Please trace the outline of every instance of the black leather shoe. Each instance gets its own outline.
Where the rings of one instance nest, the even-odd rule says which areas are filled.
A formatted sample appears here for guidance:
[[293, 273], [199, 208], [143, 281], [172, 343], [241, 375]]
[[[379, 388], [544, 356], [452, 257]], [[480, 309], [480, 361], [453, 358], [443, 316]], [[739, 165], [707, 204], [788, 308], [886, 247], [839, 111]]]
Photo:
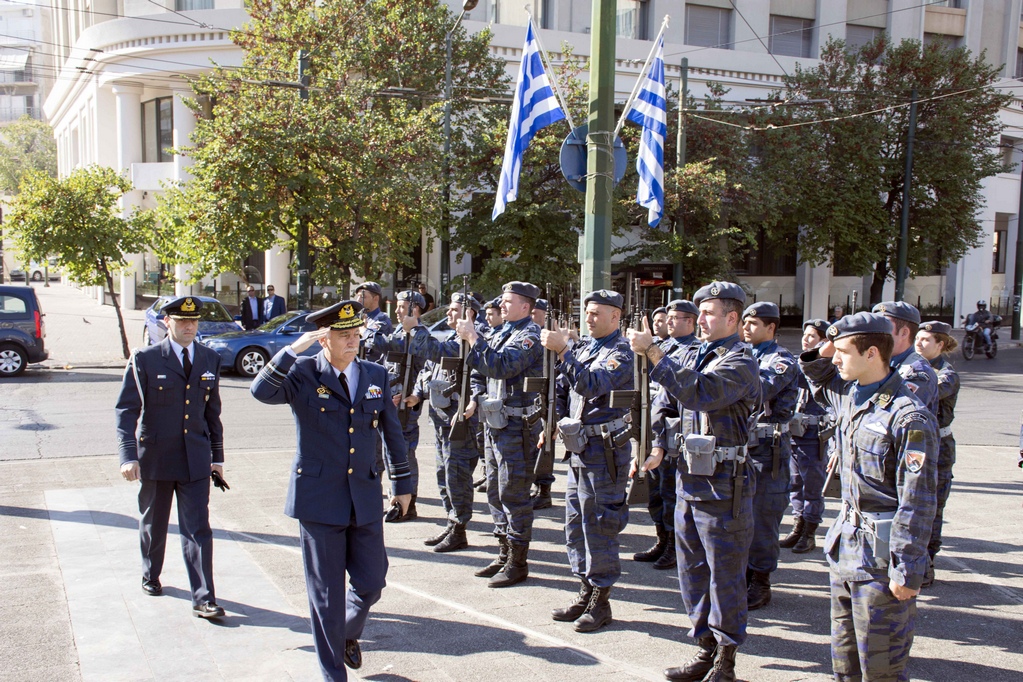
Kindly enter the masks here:
[[358, 640], [346, 640], [345, 644], [344, 661], [345, 665], [352, 669], [356, 669], [360, 668], [362, 664], [361, 649]]
[[213, 602], [204, 602], [201, 604], [193, 607], [193, 615], [198, 618], [211, 619], [224, 617], [225, 613], [224, 609]]
[[148, 580], [143, 577], [142, 584], [142, 589], [148, 596], [158, 596], [162, 595], [162, 586], [159, 580]]

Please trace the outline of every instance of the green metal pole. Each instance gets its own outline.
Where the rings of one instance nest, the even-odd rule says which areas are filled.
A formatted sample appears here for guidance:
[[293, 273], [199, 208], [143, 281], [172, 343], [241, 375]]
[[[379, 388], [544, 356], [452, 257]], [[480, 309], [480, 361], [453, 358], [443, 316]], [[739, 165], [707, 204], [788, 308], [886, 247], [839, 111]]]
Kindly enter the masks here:
[[915, 134], [917, 105], [917, 90], [913, 88], [911, 96], [910, 115], [904, 175], [904, 186], [898, 248], [896, 279], [895, 300], [902, 301], [904, 297], [905, 283], [907, 272], [908, 250], [909, 208], [911, 196], [912, 171], [913, 167], [913, 146]]
[[616, 123], [614, 106], [615, 92], [614, 81], [616, 69], [615, 56], [617, 0], [593, 0], [592, 7], [591, 57], [590, 68], [587, 150], [587, 187], [585, 203], [585, 219], [581, 275], [582, 295], [597, 289], [610, 288], [611, 272], [611, 240], [613, 177], [614, 168], [612, 135]]
[[[688, 88], [688, 58], [682, 57], [681, 62], [681, 80], [678, 121], [676, 160], [676, 172], [681, 173], [686, 163], [686, 141], [685, 112]], [[680, 256], [673, 269], [673, 291], [676, 298], [683, 298], [683, 266]], [[684, 232], [684, 218], [680, 207], [674, 227], [674, 232], [678, 240]]]
[[1023, 298], [1023, 174], [1021, 174], [1019, 205], [1017, 216], [1017, 234], [1014, 269], [1014, 288], [1011, 336], [1011, 340], [1021, 340], [1021, 298]]

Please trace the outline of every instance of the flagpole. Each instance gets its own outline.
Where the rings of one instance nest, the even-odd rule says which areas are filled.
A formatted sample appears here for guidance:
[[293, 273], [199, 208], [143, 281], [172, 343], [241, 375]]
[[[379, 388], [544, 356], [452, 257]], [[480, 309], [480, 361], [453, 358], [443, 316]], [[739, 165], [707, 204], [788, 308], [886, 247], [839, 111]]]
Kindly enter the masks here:
[[557, 76], [554, 70], [553, 65], [540, 37], [540, 33], [533, 20], [532, 14], [527, 11], [528, 21], [533, 28], [534, 36], [546, 66], [547, 71], [552, 82], [554, 91], [559, 100], [571, 130], [575, 130], [575, 126], [566, 100], [561, 91]]
[[627, 115], [637, 95], [659, 45], [664, 32], [667, 28], [670, 17], [669, 15], [665, 15], [662, 25], [654, 41], [653, 46], [643, 67], [637, 79], [635, 86], [628, 99], [623, 110], [621, 117], [617, 123], [612, 140], [617, 137], [624, 124]]

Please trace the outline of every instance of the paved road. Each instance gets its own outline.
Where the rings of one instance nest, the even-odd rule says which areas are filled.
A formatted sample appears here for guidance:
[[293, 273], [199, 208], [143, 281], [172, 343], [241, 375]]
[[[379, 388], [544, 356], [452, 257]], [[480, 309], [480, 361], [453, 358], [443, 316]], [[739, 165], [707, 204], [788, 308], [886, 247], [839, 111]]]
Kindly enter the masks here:
[[[174, 543], [170, 543], [163, 598], [146, 598], [138, 588], [135, 487], [119, 480], [113, 443], [111, 407], [121, 378], [116, 356], [99, 369], [32, 369], [19, 379], [3, 383], [0, 431], [0, 680], [229, 679], [317, 679], [294, 522], [281, 513], [294, 436], [289, 410], [256, 404], [247, 394], [247, 381], [229, 376], [224, 382], [230, 492], [213, 495], [218, 596], [231, 615], [219, 626], [189, 618], [187, 583]], [[386, 528], [390, 558], [389, 585], [367, 628], [361, 680], [659, 680], [660, 670], [691, 655], [675, 577], [626, 560], [623, 578], [612, 597], [616, 621], [611, 628], [585, 636], [549, 619], [549, 609], [568, 601], [576, 588], [563, 552], [563, 502], [539, 514], [528, 583], [508, 590], [488, 590], [471, 571], [488, 561], [493, 551], [485, 507], [479, 497], [470, 531], [471, 550], [451, 555], [435, 555], [420, 543], [442, 523], [435, 485], [426, 474], [420, 492], [422, 520]], [[1020, 680], [1023, 667], [1023, 473], [1015, 466], [1023, 351], [1009, 350], [993, 361], [958, 362], [965, 381], [956, 423], [960, 452], [936, 586], [922, 597], [911, 674], [917, 680]], [[772, 605], [751, 617], [749, 641], [740, 654], [738, 673], [748, 681], [829, 679], [826, 569], [819, 553], [800, 558], [784, 550]], [[622, 538], [624, 557], [648, 545], [654, 532], [644, 511], [634, 511]], [[425, 472], [434, 457], [433, 436], [426, 427], [419, 455]], [[102, 332], [62, 330], [66, 340]], [[92, 304], [85, 299], [76, 303], [95, 324]], [[555, 491], [563, 495], [564, 475], [560, 471]], [[60, 306], [44, 299], [48, 312]], [[62, 292], [74, 304], [75, 291]]]

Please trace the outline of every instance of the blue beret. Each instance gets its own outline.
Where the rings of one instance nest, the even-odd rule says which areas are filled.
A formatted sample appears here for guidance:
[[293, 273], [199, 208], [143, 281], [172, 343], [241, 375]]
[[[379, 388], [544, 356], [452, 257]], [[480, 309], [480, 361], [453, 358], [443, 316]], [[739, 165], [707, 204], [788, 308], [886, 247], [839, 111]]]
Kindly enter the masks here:
[[369, 281], [361, 284], [356, 287], [355, 291], [356, 293], [361, 290], [366, 290], [377, 295], [382, 296], [383, 294], [381, 286], [375, 282]]
[[848, 336], [863, 334], [891, 334], [892, 326], [889, 320], [881, 314], [862, 312], [852, 315], [845, 316], [830, 326], [826, 333], [827, 338], [832, 341]]
[[694, 296], [693, 302], [698, 306], [705, 300], [722, 299], [731, 299], [739, 301], [741, 303], [745, 303], [746, 297], [745, 291], [738, 285], [733, 283], [715, 281], [698, 290]]
[[873, 307], [872, 312], [884, 315], [919, 325], [921, 321], [921, 316], [919, 310], [914, 306], [903, 301], [888, 301], [877, 304]]
[[780, 312], [777, 305], [772, 302], [766, 301], [762, 301], [753, 304], [746, 308], [743, 314], [743, 319], [750, 317], [755, 317], [780, 319]]
[[692, 301], [677, 299], [669, 302], [667, 306], [668, 311], [685, 313], [698, 317], [700, 313], [699, 309]]
[[548, 311], [548, 300], [540, 298], [535, 301], [534, 309], [544, 311]]
[[585, 297], [583, 301], [584, 308], [588, 303], [592, 302], [597, 304], [613, 306], [621, 310], [624, 306], [624, 300], [621, 294], [612, 290], [605, 289], [601, 289], [592, 292]]
[[362, 304], [353, 300], [345, 300], [308, 315], [307, 320], [312, 323], [316, 324], [318, 328], [345, 329], [356, 328], [363, 325], [363, 320], [360, 314], [364, 308]]
[[469, 306], [473, 311], [478, 312], [481, 310], [481, 306], [478, 300], [477, 300], [471, 295], [467, 296], [461, 292], [454, 292], [451, 297], [451, 303], [463, 305], [467, 302]]
[[812, 326], [822, 337], [826, 334], [829, 324], [825, 319], [815, 318], [804, 321], [802, 327], [804, 332], [808, 326]]
[[484, 309], [500, 309], [501, 298], [497, 297], [489, 301], [484, 304]]
[[528, 282], [513, 281], [505, 284], [501, 290], [505, 293], [513, 293], [536, 301], [540, 295], [540, 288]]
[[926, 321], [921, 324], [919, 330], [931, 333], [939, 333], [948, 335], [952, 332], [952, 327], [950, 324], [938, 321]]
[[424, 297], [419, 292], [411, 290], [406, 290], [396, 294], [396, 300], [401, 301], [411, 301], [412, 305], [419, 307], [420, 311], [425, 311], [426, 307], [426, 302]]
[[657, 307], [652, 311], [651, 316], [651, 317], [655, 316], [659, 314], [666, 314], [667, 312], [667, 308], [665, 307]]
[[160, 313], [163, 315], [179, 319], [199, 319], [203, 304], [198, 297], [187, 296], [173, 299], [167, 303], [161, 308]]

